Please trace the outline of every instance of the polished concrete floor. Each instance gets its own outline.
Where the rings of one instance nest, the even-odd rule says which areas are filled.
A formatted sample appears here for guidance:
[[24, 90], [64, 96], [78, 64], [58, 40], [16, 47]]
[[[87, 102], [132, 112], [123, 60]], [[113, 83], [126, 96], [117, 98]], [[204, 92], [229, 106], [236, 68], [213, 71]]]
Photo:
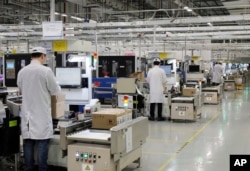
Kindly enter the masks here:
[[[143, 152], [141, 161], [141, 165], [138, 169], [136, 164], [132, 164], [123, 171], [229, 171], [229, 158], [231, 154], [250, 154], [250, 145], [249, 141], [250, 137], [250, 131], [248, 131], [250, 126], [250, 83], [245, 83], [243, 90], [225, 91], [221, 103], [217, 105], [203, 105], [201, 118], [193, 122], [153, 121], [149, 121], [149, 136], [146, 143], [143, 146]], [[5, 168], [3, 171], [9, 170]]]
[[163, 122], [151, 121], [149, 125], [150, 133], [146, 143], [143, 147], [142, 163], [140, 168], [134, 168], [137, 166], [132, 166], [124, 170], [129, 171], [207, 171], [229, 171], [229, 158], [231, 154], [250, 154], [250, 142], [249, 144], [250, 134], [249, 130], [250, 124], [250, 96], [249, 92], [250, 83], [245, 83], [243, 90], [225, 91], [221, 103], [217, 105], [203, 105], [202, 112], [202, 117], [195, 122], [181, 122], [165, 121]]

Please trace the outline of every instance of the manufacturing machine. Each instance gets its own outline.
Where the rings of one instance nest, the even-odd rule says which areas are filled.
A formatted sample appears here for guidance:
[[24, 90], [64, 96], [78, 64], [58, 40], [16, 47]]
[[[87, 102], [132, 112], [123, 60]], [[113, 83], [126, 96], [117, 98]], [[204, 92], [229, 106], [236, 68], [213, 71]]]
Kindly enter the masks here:
[[201, 107], [202, 105], [200, 101], [197, 94], [197, 97], [175, 97], [171, 99], [171, 112], [170, 119], [177, 120], [196, 120], [198, 116], [201, 116]]
[[196, 82], [204, 81], [205, 77], [204, 79], [204, 74], [202, 73], [189, 73], [187, 74], [186, 75], [186, 83], [194, 82], [198, 83]]
[[224, 80], [224, 86], [223, 84], [224, 90], [236, 90], [235, 80]]
[[120, 171], [131, 163], [136, 162], [140, 165], [141, 151], [141, 147], [145, 142], [148, 135], [148, 119], [145, 117], [139, 117], [135, 119], [111, 128], [110, 130], [84, 129], [82, 129], [82, 123], [74, 123], [67, 126], [61, 127], [60, 134], [60, 148], [64, 151], [64, 155], [68, 154], [67, 155], [68, 160], [67, 163], [68, 171], [75, 171], [90, 170], [97, 171], [101, 170], [114, 171]]
[[204, 100], [204, 104], [218, 104], [222, 98], [223, 92], [222, 85], [218, 85], [218, 86], [207, 87], [203, 88], [202, 89]]
[[18, 86], [16, 85], [17, 79], [17, 75], [20, 69], [21, 69], [30, 63], [31, 58], [31, 54], [24, 53], [22, 54], [6, 54], [4, 60], [4, 74], [5, 78], [4, 82], [5, 84], [4, 86], [14, 87]]

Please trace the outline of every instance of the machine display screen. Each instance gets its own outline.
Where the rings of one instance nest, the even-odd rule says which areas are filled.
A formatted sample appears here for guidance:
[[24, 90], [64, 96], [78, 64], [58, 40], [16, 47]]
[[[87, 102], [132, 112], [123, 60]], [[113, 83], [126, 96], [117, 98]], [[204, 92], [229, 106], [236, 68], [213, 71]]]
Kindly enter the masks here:
[[14, 69], [14, 61], [7, 61], [6, 64], [6, 68], [9, 69]]
[[200, 72], [200, 66], [198, 65], [189, 65], [189, 72]]
[[77, 67], [62, 67], [60, 68], [56, 68], [56, 78], [59, 84], [62, 88], [74, 88], [81, 87], [81, 68]]
[[171, 65], [161, 65], [160, 68], [162, 68], [165, 72], [166, 75], [171, 75]]

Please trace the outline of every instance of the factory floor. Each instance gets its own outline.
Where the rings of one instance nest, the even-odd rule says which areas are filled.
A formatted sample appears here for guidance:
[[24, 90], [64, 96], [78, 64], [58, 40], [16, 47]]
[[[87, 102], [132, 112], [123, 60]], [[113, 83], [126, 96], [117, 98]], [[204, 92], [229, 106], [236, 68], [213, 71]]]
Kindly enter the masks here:
[[143, 150], [141, 167], [136, 170], [134, 165], [124, 171], [229, 171], [230, 154], [250, 154], [250, 130], [249, 132], [250, 124], [250, 83], [245, 83], [243, 90], [225, 91], [221, 103], [217, 105], [203, 105], [201, 118], [194, 122], [180, 122], [166, 121], [162, 122], [156, 121], [150, 121], [149, 126], [149, 136], [146, 143], [143, 147]]
[[[248, 131], [250, 124], [250, 97], [250, 82], [244, 84], [243, 90], [225, 91], [221, 103], [217, 105], [203, 105], [201, 118], [197, 119], [195, 122], [175, 121], [149, 121], [149, 136], [146, 142], [143, 146], [142, 151], [141, 165], [138, 169], [136, 164], [132, 164], [122, 171], [229, 171], [229, 160], [231, 154], [250, 154], [250, 131]], [[0, 170], [7, 171], [15, 169], [12, 167], [0, 167]], [[60, 169], [52, 168], [53, 171], [63, 171], [67, 169]]]

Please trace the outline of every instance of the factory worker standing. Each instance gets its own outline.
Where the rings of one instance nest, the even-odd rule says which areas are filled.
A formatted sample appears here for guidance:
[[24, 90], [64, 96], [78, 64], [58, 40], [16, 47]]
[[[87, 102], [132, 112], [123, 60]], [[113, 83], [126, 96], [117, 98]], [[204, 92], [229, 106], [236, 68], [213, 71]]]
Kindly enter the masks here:
[[158, 106], [158, 116], [157, 120], [160, 121], [164, 120], [164, 118], [162, 116], [162, 108], [164, 101], [164, 91], [166, 91], [166, 88], [167, 78], [165, 73], [164, 70], [159, 67], [160, 63], [160, 59], [159, 58], [155, 58], [154, 60], [153, 58], [153, 64], [154, 66], [148, 71], [147, 78], [147, 82], [149, 83], [150, 89], [150, 115], [149, 120], [154, 120], [155, 114], [154, 115], [155, 107], [157, 104]]
[[49, 139], [53, 137], [53, 128], [51, 110], [51, 95], [57, 95], [61, 90], [60, 86], [56, 82], [54, 74], [50, 68], [43, 65], [46, 60], [46, 49], [42, 47], [36, 47], [31, 50], [31, 63], [20, 70], [18, 74], [17, 82], [22, 98], [21, 123], [21, 127], [23, 142], [25, 171], [34, 171], [34, 151], [37, 151], [37, 159], [38, 167], [39, 171], [48, 171], [47, 161], [48, 157]]
[[221, 82], [223, 74], [223, 68], [221, 64], [222, 63], [217, 63], [216, 61], [216, 65], [215, 63], [213, 70], [212, 83], [214, 85], [219, 85]]

